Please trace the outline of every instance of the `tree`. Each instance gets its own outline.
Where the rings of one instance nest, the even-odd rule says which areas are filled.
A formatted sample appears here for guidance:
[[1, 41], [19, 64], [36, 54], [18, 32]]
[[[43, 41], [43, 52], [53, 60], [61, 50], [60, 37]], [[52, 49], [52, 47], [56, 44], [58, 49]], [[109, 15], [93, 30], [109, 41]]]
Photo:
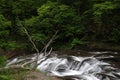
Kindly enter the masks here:
[[[22, 43], [26, 42], [23, 40], [27, 39], [22, 35], [21, 36], [20, 26], [18, 26], [18, 19], [17, 21], [18, 17], [21, 21], [25, 19], [29, 18], [34, 15], [37, 15], [37, 8], [42, 5], [42, 4], [46, 2], [45, 0], [35, 0], [37, 1], [29, 0], [10, 0], [8, 1], [4, 0], [0, 0], [0, 11], [2, 15], [3, 18], [4, 16], [4, 19], [0, 19], [4, 21], [4, 23], [2, 22], [1, 22], [2, 28], [4, 29], [0, 29], [0, 33], [2, 36], [1, 40], [5, 42], [4, 46], [2, 43], [1, 45], [7, 48], [13, 47], [14, 48], [19, 44], [15, 44], [17, 43], [24, 42]], [[6, 24], [7, 24], [8, 20], [10, 22], [9, 26], [5, 25]], [[3, 26], [2, 24], [3, 24], [4, 24]], [[6, 38], [8, 39], [5, 39]]]
[[120, 14], [118, 13], [114, 13], [119, 10], [117, 10], [118, 3], [117, 3], [113, 1], [106, 1], [99, 3], [95, 3], [93, 6], [93, 18], [96, 25], [97, 23], [96, 27], [97, 25], [96, 32], [96, 36], [103, 36], [99, 38], [109, 40], [113, 39], [110, 37], [112, 32], [113, 32], [113, 33], [117, 31], [114, 31], [114, 28], [117, 28], [118, 31], [119, 27], [115, 27], [118, 26], [118, 21], [120, 21], [120, 19], [118, 19], [116, 18], [120, 16], [117, 16]]
[[[80, 18], [75, 11], [76, 10], [70, 7], [71, 6], [64, 5], [60, 3], [56, 2], [47, 2], [47, 3], [43, 5], [39, 8], [38, 9], [38, 16], [35, 17], [35, 16], [30, 19], [25, 21], [25, 25], [30, 31], [31, 33], [32, 31], [32, 36], [37, 39], [41, 39], [40, 37], [42, 37], [42, 39], [46, 38], [44, 39], [49, 39], [52, 34], [53, 36], [53, 33], [57, 30], [59, 30], [59, 43], [61, 39], [62, 42], [67, 40], [69, 42], [73, 40], [73, 38], [82, 33], [83, 33], [83, 29], [84, 29], [82, 25], [80, 25]], [[43, 41], [45, 40], [41, 40]]]

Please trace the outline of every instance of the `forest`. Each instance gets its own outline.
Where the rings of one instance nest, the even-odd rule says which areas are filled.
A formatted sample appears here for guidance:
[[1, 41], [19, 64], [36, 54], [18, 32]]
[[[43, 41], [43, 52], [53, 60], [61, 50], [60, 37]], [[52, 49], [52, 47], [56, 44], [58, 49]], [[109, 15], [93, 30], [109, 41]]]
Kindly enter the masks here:
[[88, 43], [89, 42], [93, 42], [95, 41], [107, 43], [107, 42], [116, 44], [120, 44], [120, 23], [119, 25], [120, 19], [120, 1], [118, 0], [33, 0], [8, 0], [10, 1], [4, 0], [0, 0], [0, 47], [5, 50], [13, 50], [17, 48], [19, 48], [28, 49], [32, 47], [31, 44], [22, 29], [22, 27], [25, 27], [28, 31], [32, 39], [36, 44], [39, 49], [41, 49], [56, 31], [58, 30], [58, 36], [54, 42], [51, 46], [55, 49], [60, 49], [63, 47], [68, 47], [69, 49], [75, 46], [76, 45], [84, 45]]
[[[81, 46], [84, 47], [90, 43], [92, 42], [105, 43], [110, 43], [118, 45], [120, 45], [120, 0], [0, 0], [0, 56], [2, 54], [6, 54], [17, 49], [21, 49], [28, 53], [32, 53], [36, 52], [33, 46], [29, 40], [29, 37], [25, 34], [24, 29], [25, 28], [28, 32], [30, 36], [30, 37], [35, 44], [38, 49], [41, 50], [47, 43], [55, 33], [57, 30], [58, 32], [56, 38], [50, 46], [51, 47], [55, 50], [59, 50], [72, 49], [77, 46]], [[0, 64], [1, 65], [5, 66], [6, 62], [3, 62], [7, 59], [1, 56], [0, 61], [4, 61]], [[5, 50], [3, 51], [5, 52], [1, 53], [1, 50]]]

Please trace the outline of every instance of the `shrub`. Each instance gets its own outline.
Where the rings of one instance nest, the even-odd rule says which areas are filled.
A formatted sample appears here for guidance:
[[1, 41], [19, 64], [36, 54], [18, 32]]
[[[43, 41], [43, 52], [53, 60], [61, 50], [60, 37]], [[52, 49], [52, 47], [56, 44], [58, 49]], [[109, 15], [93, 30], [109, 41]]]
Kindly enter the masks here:
[[2, 67], [6, 66], [7, 60], [5, 56], [0, 56], [0, 67]]

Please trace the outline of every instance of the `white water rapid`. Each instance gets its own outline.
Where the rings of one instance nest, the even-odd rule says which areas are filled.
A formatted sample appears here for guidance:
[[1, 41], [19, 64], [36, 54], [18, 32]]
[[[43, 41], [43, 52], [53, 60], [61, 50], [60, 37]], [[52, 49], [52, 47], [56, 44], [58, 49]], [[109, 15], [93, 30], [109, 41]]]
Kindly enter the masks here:
[[[55, 55], [55, 53], [53, 53], [53, 55], [46, 59], [44, 58], [38, 61], [38, 64], [37, 69], [41, 71], [46, 72], [48, 75], [53, 76], [62, 77], [68, 80], [70, 79], [75, 80], [120, 80], [120, 70], [119, 68], [115, 68], [111, 66], [111, 64], [100, 60], [96, 57], [88, 57], [72, 56], [62, 56], [58, 55], [60, 56]], [[14, 60], [9, 60], [7, 66], [20, 62], [21, 60], [26, 61], [24, 60], [35, 59], [35, 55], [31, 55], [33, 56], [24, 57], [26, 58], [20, 57], [12, 59]]]

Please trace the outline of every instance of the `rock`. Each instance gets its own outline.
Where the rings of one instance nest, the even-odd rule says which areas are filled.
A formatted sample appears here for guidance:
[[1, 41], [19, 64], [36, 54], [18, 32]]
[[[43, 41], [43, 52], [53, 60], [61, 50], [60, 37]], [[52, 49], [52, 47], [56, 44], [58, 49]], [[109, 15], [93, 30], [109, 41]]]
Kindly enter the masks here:
[[38, 71], [30, 71], [26, 77], [26, 79], [24, 80], [63, 80], [63, 79], [55, 77], [48, 76], [43, 73], [41, 73]]

